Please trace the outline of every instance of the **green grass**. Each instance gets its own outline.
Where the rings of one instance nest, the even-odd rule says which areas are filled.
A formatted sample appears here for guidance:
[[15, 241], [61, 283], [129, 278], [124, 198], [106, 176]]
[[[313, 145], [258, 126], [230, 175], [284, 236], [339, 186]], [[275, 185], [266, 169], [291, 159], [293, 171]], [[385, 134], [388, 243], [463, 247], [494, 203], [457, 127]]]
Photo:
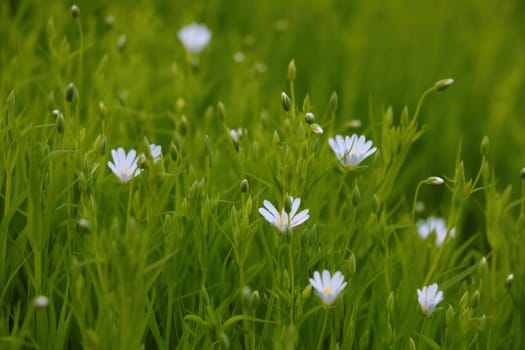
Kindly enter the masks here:
[[[525, 247], [525, 176], [519, 172], [525, 162], [519, 151], [525, 147], [521, 112], [525, 107], [522, 25], [525, 9], [521, 2], [478, 1], [427, 3], [364, 1], [273, 1], [79, 2], [80, 17], [73, 19], [69, 4], [22, 1], [3, 2], [0, 10], [0, 349], [164, 349], [221, 348], [244, 349], [414, 349], [518, 349], [523, 347], [525, 266], [520, 254]], [[330, 136], [362, 134], [379, 149], [354, 170], [344, 171], [327, 143]], [[284, 207], [287, 196], [299, 197], [311, 216], [305, 223], [281, 233], [258, 213], [265, 200]], [[200, 54], [198, 66], [191, 63], [177, 36], [178, 29], [194, 21], [205, 23], [213, 33], [209, 46]], [[308, 282], [316, 270], [341, 271], [348, 284], [331, 307], [325, 307]], [[108, 168], [112, 150], [121, 147], [141, 153], [142, 173], [123, 184]], [[436, 248], [434, 233], [425, 241], [417, 234], [417, 221], [432, 216], [443, 217], [456, 234]], [[436, 282], [445, 297], [429, 317], [422, 315], [416, 290]], [[325, 133], [313, 134], [304, 119], [310, 111]], [[162, 159], [155, 163], [148, 152], [150, 144], [162, 145]], [[444, 91], [436, 91], [435, 81], [450, 77], [456, 81]], [[424, 181], [431, 176], [441, 176], [446, 183], [434, 186]], [[281, 92], [291, 97], [291, 110], [282, 109]], [[46, 307], [33, 304], [39, 294], [50, 298]], [[238, 141], [232, 139], [230, 129], [245, 129]], [[245, 57], [240, 63], [233, 59], [238, 51]], [[296, 76], [289, 71], [295, 63]]]

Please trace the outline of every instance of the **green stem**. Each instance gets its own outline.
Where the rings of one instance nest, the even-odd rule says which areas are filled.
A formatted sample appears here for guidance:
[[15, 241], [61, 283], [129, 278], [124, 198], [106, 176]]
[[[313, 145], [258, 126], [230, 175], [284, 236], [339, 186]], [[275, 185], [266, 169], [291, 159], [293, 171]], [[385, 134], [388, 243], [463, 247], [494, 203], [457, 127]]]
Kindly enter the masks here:
[[291, 293], [290, 291], [291, 297], [291, 320], [293, 324], [294, 322], [294, 318], [295, 296], [295, 289], [294, 278], [295, 280], [294, 271], [293, 249], [292, 245], [293, 243], [293, 238], [291, 230], [290, 232], [290, 237], [291, 237], [288, 248], [288, 257], [289, 263], [288, 261], [289, 266], [291, 283]]
[[323, 349], [322, 348], [323, 340], [326, 328], [328, 318], [329, 310], [325, 309], [323, 324], [321, 330], [319, 337], [319, 340], [317, 346], [317, 350]]
[[415, 124], [419, 115], [422, 105], [423, 102], [427, 95], [435, 90], [435, 87], [431, 87], [424, 91], [419, 100], [412, 120], [412, 124]]
[[411, 216], [411, 222], [414, 222], [415, 217], [415, 213], [417, 204], [417, 199], [419, 191], [421, 187], [425, 182], [424, 180], [423, 180], [419, 182], [417, 188], [416, 186], [416, 191], [414, 197], [412, 209]]
[[127, 209], [126, 219], [125, 232], [126, 237], [128, 236], [129, 224], [131, 213], [132, 192], [133, 183], [132, 180], [129, 186]]

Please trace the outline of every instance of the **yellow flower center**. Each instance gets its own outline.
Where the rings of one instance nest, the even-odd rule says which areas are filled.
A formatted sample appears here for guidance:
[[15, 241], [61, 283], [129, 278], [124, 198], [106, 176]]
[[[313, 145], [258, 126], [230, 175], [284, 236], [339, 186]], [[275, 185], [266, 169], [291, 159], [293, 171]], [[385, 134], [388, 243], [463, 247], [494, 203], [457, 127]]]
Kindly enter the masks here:
[[333, 293], [331, 292], [333, 291], [329, 288], [327, 287], [323, 289], [323, 294], [326, 295]]

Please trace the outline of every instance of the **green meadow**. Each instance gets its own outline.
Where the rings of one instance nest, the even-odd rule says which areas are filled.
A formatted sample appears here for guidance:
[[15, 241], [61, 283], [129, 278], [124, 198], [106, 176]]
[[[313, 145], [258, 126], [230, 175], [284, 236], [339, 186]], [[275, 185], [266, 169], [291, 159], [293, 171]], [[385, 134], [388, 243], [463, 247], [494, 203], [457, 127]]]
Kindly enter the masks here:
[[525, 345], [525, 182], [525, 26], [524, 1], [377, 1], [310, 0], [226, 1], [55, 1], [5, 0], [0, 5], [0, 349], [522, 349]]

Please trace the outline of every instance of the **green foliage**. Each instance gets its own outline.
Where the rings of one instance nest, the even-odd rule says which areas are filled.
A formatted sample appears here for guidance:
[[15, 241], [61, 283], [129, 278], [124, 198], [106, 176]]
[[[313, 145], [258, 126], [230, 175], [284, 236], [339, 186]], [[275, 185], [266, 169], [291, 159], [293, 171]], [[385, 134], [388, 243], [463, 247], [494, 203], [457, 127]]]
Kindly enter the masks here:
[[[525, 267], [521, 253], [525, 246], [525, 179], [517, 176], [524, 161], [511, 149], [523, 149], [524, 70], [521, 63], [523, 6], [520, 2], [471, 1], [431, 3], [318, 1], [211, 1], [105, 2], [100, 0], [74, 4], [9, 1], [0, 6], [0, 150], [0, 349], [162, 349], [221, 348], [244, 349], [374, 349], [395, 348], [470, 349], [523, 348]], [[328, 144], [328, 138], [355, 133], [366, 136], [378, 150], [354, 167], [343, 167]], [[266, 199], [290, 213], [290, 196], [301, 199], [300, 210], [309, 209], [309, 220], [281, 233], [258, 212]], [[348, 285], [331, 306], [325, 306], [309, 282], [315, 271], [342, 272]], [[201, 53], [186, 53], [176, 34], [180, 28], [194, 21], [206, 23], [212, 32], [211, 42]], [[140, 173], [127, 182], [120, 181], [107, 165], [118, 147], [137, 150]], [[432, 314], [423, 316], [415, 291], [436, 282], [445, 297]], [[419, 219], [441, 215], [448, 225], [438, 245], [439, 231], [423, 239], [418, 234]], [[150, 143], [163, 146], [159, 161], [151, 154]]]

